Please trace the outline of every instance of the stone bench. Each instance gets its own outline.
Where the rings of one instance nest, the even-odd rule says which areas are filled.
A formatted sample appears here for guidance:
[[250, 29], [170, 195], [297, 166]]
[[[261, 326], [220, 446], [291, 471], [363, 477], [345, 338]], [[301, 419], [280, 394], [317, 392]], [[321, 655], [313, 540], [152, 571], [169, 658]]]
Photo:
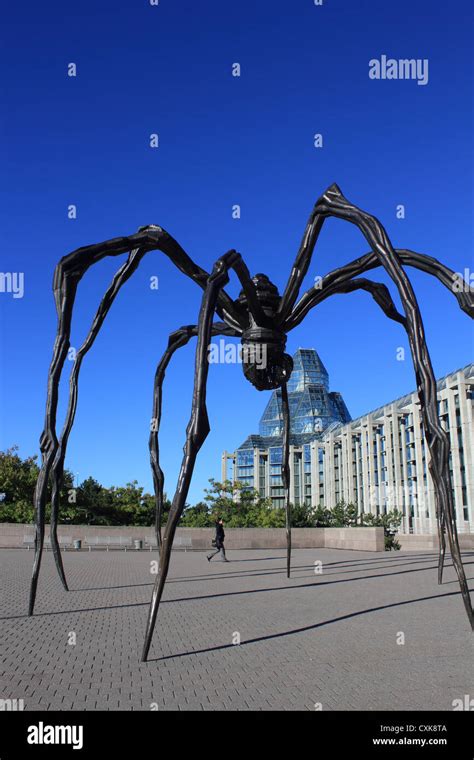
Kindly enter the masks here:
[[[187, 551], [188, 549], [192, 549], [192, 536], [175, 536], [173, 543], [172, 550], [182, 550]], [[157, 543], [156, 538], [148, 539], [150, 538], [145, 538], [145, 546], [151, 551], [157, 549]]]
[[[58, 543], [61, 549], [73, 548], [73, 543], [75, 539], [71, 537], [58, 537]], [[27, 547], [27, 549], [34, 548], [35, 541], [35, 537], [32, 533], [31, 535], [23, 535], [23, 546]], [[47, 550], [51, 549], [51, 539], [47, 537], [44, 542], [44, 548]]]
[[132, 539], [121, 536], [95, 536], [84, 539], [84, 543], [90, 552], [93, 548], [100, 549], [104, 548], [108, 551], [113, 548], [126, 550], [132, 547]]

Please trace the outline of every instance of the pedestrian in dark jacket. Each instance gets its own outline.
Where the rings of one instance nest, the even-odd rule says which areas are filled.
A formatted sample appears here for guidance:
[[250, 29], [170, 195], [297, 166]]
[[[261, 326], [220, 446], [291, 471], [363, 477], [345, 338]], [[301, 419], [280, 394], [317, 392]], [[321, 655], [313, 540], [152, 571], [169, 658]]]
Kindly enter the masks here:
[[230, 561], [226, 557], [224, 543], [225, 535], [222, 518], [218, 518], [216, 525], [215, 543], [216, 551], [207, 556], [209, 563], [213, 557], [220, 553], [222, 561], [226, 562]]

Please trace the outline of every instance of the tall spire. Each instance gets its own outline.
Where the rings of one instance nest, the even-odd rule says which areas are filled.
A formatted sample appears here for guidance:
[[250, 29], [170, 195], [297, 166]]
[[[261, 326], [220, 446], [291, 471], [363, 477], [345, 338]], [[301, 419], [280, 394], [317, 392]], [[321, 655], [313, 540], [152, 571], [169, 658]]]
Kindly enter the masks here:
[[[315, 349], [300, 349], [293, 356], [294, 368], [288, 386], [291, 427], [291, 432], [294, 442], [297, 436], [301, 443], [320, 436], [333, 422], [347, 423], [351, 418], [340, 392], [329, 392], [329, 375]], [[272, 394], [260, 421], [259, 431], [262, 438], [279, 438], [283, 431], [283, 420], [280, 390], [276, 390]]]
[[322, 386], [329, 391], [329, 375], [317, 352], [313, 349], [303, 349], [299, 348], [293, 356], [294, 367], [289, 381], [287, 387], [289, 393], [303, 390], [310, 385], [315, 385]]

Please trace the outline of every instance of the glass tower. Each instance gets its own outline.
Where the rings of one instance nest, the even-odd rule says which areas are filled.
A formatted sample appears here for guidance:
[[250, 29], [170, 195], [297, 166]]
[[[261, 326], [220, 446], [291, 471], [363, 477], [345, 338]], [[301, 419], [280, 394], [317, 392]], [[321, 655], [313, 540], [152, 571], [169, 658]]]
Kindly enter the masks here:
[[[306, 502], [309, 496], [310, 468], [310, 443], [316, 440], [320, 440], [329, 427], [347, 423], [352, 419], [340, 393], [329, 391], [329, 375], [315, 349], [298, 349], [293, 357], [294, 367], [287, 387], [290, 411], [290, 444], [295, 461], [291, 464], [296, 488], [300, 492], [301, 500]], [[283, 495], [281, 472], [283, 421], [281, 390], [277, 390], [272, 393], [259, 423], [259, 433], [250, 435], [235, 452], [235, 479], [252, 489], [257, 483], [262, 496], [270, 488], [272, 499], [276, 504]]]
[[[287, 386], [290, 411], [290, 444], [300, 446], [317, 438], [333, 423], [346, 423], [352, 420], [340, 393], [329, 391], [329, 378], [328, 373], [316, 351], [312, 349], [298, 349], [293, 358], [294, 368]], [[263, 447], [281, 445], [283, 430], [283, 421], [281, 389], [273, 392], [260, 421], [259, 428], [259, 435], [252, 435], [240, 446], [239, 450], [253, 448], [260, 443]]]

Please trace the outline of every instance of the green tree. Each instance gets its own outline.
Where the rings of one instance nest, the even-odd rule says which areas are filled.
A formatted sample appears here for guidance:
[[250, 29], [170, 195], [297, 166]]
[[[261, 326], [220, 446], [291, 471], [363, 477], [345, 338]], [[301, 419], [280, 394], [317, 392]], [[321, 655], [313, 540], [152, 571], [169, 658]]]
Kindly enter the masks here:
[[2, 495], [0, 503], [0, 520], [4, 522], [31, 522], [34, 514], [33, 505], [33, 494], [39, 470], [36, 455], [22, 460], [18, 453], [18, 446], [14, 446], [0, 453], [0, 491]]
[[306, 527], [315, 527], [316, 523], [316, 511], [310, 505], [291, 505], [291, 522], [293, 527], [303, 528]]
[[[79, 486], [77, 498], [78, 506], [82, 513], [87, 515], [87, 523], [95, 525], [124, 525], [153, 526], [155, 521], [155, 496], [145, 492], [135, 479], [124, 486], [114, 486], [106, 488], [93, 478], [89, 477]], [[164, 494], [162, 524], [165, 524], [171, 503]]]
[[[154, 526], [155, 522], [155, 496], [148, 493], [144, 493], [141, 498], [141, 508], [140, 512], [137, 516], [140, 525], [147, 526]], [[161, 521], [162, 526], [166, 525], [171, 504], [165, 492], [163, 496], [163, 501]]]
[[358, 511], [356, 506], [352, 503], [346, 504], [344, 500], [340, 500], [332, 510], [328, 510], [330, 517], [330, 527], [349, 527], [357, 525], [357, 519]]
[[251, 489], [238, 482], [234, 483], [228, 480], [222, 483], [210, 478], [210, 487], [205, 490], [205, 500], [197, 505], [186, 509], [179, 525], [191, 527], [210, 527], [214, 525], [217, 518], [222, 517], [227, 527], [279, 527], [284, 524], [284, 511], [273, 508], [270, 500], [262, 498], [255, 489]]
[[213, 523], [208, 505], [204, 502], [199, 502], [195, 505], [186, 507], [180, 521], [180, 526], [187, 527], [212, 527]]
[[320, 504], [313, 512], [313, 519], [315, 527], [329, 527], [331, 524], [331, 511]]
[[[37, 456], [32, 456], [22, 459], [18, 453], [18, 446], [14, 446], [0, 453], [0, 522], [31, 523], [34, 518], [34, 508], [33, 503], [35, 486], [39, 472], [39, 467], [37, 461]], [[68, 508], [65, 512], [74, 512], [74, 505], [67, 502], [73, 485], [73, 477], [69, 470], [65, 470], [62, 486], [60, 492], [60, 503], [68, 503]], [[50, 519], [50, 500], [51, 490], [49, 486], [47, 493], [46, 519]]]

